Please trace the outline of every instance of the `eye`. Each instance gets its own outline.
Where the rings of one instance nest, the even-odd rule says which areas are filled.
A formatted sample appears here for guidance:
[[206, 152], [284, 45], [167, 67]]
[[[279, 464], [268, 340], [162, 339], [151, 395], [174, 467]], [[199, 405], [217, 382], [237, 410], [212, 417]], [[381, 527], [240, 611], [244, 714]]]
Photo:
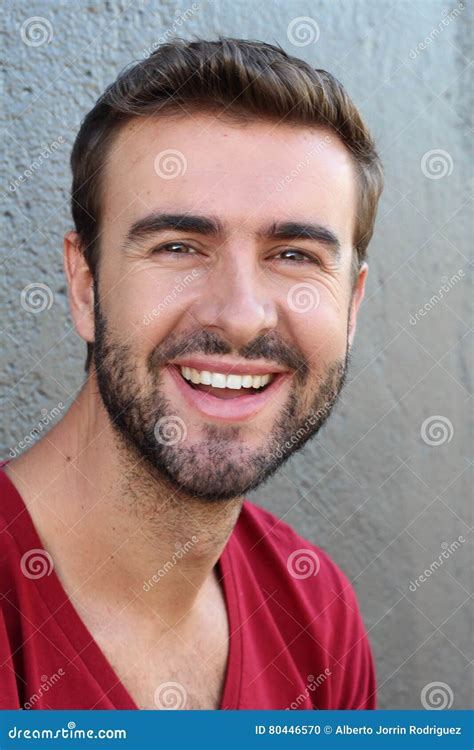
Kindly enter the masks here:
[[[169, 253], [183, 255], [188, 254], [192, 254], [196, 252], [191, 246], [181, 242], [169, 242], [159, 246], [152, 249], [151, 253], [156, 254], [163, 250]], [[183, 252], [178, 248], [185, 248], [192, 251], [192, 253]]]
[[[319, 259], [309, 254], [299, 250], [290, 248], [284, 250], [279, 253], [279, 255], [287, 254], [291, 254], [294, 258], [283, 258], [283, 260], [292, 262], [293, 263], [301, 263], [307, 261], [311, 263], [315, 263], [321, 265]], [[300, 257], [294, 257], [298, 255]]]

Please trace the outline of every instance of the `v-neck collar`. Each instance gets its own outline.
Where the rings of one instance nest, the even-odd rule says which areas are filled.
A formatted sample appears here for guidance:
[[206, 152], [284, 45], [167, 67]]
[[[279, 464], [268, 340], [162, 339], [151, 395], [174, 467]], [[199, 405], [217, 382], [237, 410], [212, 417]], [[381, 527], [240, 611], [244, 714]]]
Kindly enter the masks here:
[[[117, 710], [139, 710], [137, 705], [83, 621], [67, 594], [54, 568], [50, 575], [35, 580], [36, 586], [51, 615], [55, 620], [75, 650], [76, 658], [82, 662], [92, 677]], [[232, 560], [233, 531], [217, 563], [217, 578], [222, 587], [229, 625], [229, 648], [222, 695], [219, 709], [235, 710], [239, 709], [242, 671], [242, 636], [241, 629], [242, 621], [240, 615], [235, 576]], [[0, 462], [0, 476], [9, 488], [2, 501], [2, 511], [19, 548], [22, 554], [32, 549], [45, 549], [29, 512], [22, 497], [8, 475], [2, 469], [9, 461]]]

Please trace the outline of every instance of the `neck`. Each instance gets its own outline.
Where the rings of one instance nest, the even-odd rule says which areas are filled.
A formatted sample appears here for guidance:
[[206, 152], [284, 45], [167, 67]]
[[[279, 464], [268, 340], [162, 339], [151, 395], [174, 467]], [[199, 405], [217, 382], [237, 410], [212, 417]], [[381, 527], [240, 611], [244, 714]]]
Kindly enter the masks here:
[[44, 543], [52, 555], [57, 571], [74, 588], [79, 586], [82, 598], [111, 604], [142, 607], [145, 602], [171, 626], [183, 618], [214, 584], [214, 569], [238, 518], [243, 498], [209, 503], [182, 493], [142, 458], [113, 430], [99, 395], [96, 381], [90, 376], [65, 416], [43, 439], [24, 455], [10, 464], [7, 472], [26, 501]]

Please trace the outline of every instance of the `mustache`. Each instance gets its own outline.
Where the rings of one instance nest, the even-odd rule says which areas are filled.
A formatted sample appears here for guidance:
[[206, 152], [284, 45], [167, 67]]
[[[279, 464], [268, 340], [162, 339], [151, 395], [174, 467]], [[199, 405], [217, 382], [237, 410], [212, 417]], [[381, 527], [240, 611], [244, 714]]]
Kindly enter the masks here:
[[287, 369], [295, 370], [295, 377], [302, 383], [306, 382], [310, 371], [309, 363], [299, 350], [294, 346], [289, 344], [276, 335], [273, 331], [267, 334], [263, 334], [253, 341], [235, 352], [230, 344], [213, 332], [206, 330], [200, 330], [190, 334], [185, 338], [172, 334], [163, 342], [153, 350], [149, 357], [149, 366], [152, 371], [163, 366], [169, 361], [185, 355], [197, 354], [214, 355], [234, 355], [247, 360], [267, 360]]

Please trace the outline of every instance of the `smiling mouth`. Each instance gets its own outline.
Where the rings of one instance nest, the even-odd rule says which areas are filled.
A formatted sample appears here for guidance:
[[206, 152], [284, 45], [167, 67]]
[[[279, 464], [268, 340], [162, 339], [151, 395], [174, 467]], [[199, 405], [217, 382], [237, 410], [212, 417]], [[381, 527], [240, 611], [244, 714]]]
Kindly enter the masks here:
[[[187, 406], [206, 420], [212, 420], [218, 423], [239, 423], [254, 419], [274, 402], [277, 396], [292, 379], [289, 371], [270, 372], [260, 375], [240, 374], [235, 370], [227, 375], [218, 372], [202, 371], [180, 371], [185, 367], [177, 363], [170, 363], [165, 369]], [[252, 380], [257, 377], [261, 380]], [[265, 375], [272, 376], [267, 379]]]
[[264, 392], [274, 379], [275, 373], [269, 373], [262, 375], [242, 375], [236, 374], [226, 375], [217, 372], [203, 371], [199, 371], [193, 368], [182, 366], [177, 366], [176, 369], [182, 378], [192, 389], [207, 393], [219, 399], [235, 399], [240, 397]]

